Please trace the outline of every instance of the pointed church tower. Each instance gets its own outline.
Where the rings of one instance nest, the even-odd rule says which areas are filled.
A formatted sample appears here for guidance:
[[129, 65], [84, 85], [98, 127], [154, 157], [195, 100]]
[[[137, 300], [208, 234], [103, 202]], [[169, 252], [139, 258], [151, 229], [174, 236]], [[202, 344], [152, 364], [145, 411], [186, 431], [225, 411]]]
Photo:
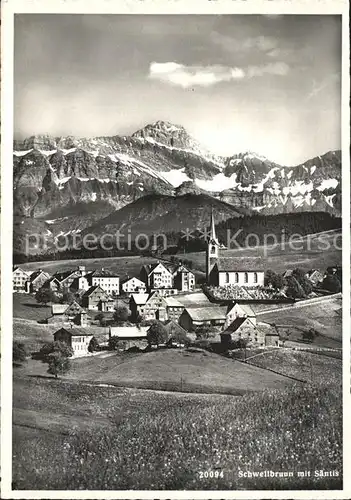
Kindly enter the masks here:
[[210, 235], [208, 239], [207, 245], [206, 256], [206, 278], [207, 284], [215, 284], [211, 278], [211, 272], [218, 260], [219, 256], [220, 243], [219, 242], [216, 235], [214, 218], [213, 213], [213, 209], [211, 209], [211, 226]]

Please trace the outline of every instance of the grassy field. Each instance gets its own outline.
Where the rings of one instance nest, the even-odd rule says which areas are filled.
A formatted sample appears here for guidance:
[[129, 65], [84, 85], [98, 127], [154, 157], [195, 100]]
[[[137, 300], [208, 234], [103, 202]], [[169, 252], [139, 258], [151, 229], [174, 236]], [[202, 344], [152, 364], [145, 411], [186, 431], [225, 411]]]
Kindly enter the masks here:
[[[189, 392], [220, 393], [238, 395], [253, 391], [258, 391], [266, 389], [284, 388], [293, 383], [291, 379], [268, 371], [220, 356], [200, 349], [195, 352], [185, 350], [167, 349], [146, 353], [100, 353], [96, 355], [71, 360], [71, 371], [62, 378], [66, 380], [72, 380], [96, 383], [114, 384], [118, 386], [151, 389], [169, 390]], [[16, 369], [16, 373], [23, 376], [42, 377], [47, 377], [47, 365], [35, 360], [30, 360], [22, 367]]]
[[13, 296], [13, 318], [23, 318], [29, 320], [36, 321], [40, 321], [45, 319], [51, 316], [51, 307], [48, 305], [38, 304], [33, 295], [28, 294], [14, 293]]
[[[222, 257], [231, 257], [240, 260], [250, 257], [262, 256], [265, 268], [274, 270], [278, 272], [283, 272], [287, 269], [299, 267], [306, 271], [315, 268], [325, 269], [332, 265], [341, 265], [341, 251], [335, 247], [334, 241], [340, 246], [340, 229], [323, 233], [324, 241], [330, 245], [327, 251], [318, 240], [318, 235], [313, 235], [309, 238], [302, 238], [303, 248], [296, 250], [292, 248], [283, 248], [279, 245], [266, 248], [260, 246], [253, 248], [231, 249], [221, 251]], [[34, 270], [41, 268], [46, 271], [53, 273], [59, 270], [71, 269], [83, 264], [89, 269], [105, 267], [123, 277], [127, 274], [131, 276], [138, 276], [142, 265], [155, 262], [155, 258], [140, 256], [124, 256], [107, 258], [33, 262], [20, 265], [25, 270]], [[205, 272], [205, 252], [194, 252], [190, 253], [178, 253], [177, 258], [193, 260], [194, 270]]]
[[341, 359], [334, 358], [319, 354], [299, 351], [294, 351], [290, 349], [273, 349], [275, 350], [265, 352], [246, 361], [255, 366], [263, 368], [271, 369], [284, 375], [295, 377], [310, 383], [322, 383], [328, 385], [339, 386], [341, 389], [342, 377], [342, 363]]
[[258, 321], [277, 325], [279, 332], [284, 333], [290, 332], [289, 339], [294, 341], [302, 339], [302, 330], [308, 330], [313, 327], [320, 335], [315, 338], [313, 344], [331, 348], [340, 348], [342, 341], [342, 296], [331, 297], [327, 300], [319, 303], [314, 303], [306, 306], [286, 309], [280, 309], [279, 312], [264, 313], [257, 316]]
[[[342, 252], [334, 244], [335, 238], [338, 246], [340, 246], [340, 230], [323, 233], [324, 240], [329, 244], [329, 248], [325, 249], [318, 239], [318, 235], [312, 235], [309, 239], [305, 236], [302, 240], [302, 248], [298, 250], [287, 246], [284, 248], [280, 245], [268, 247], [258, 246], [252, 249], [246, 248], [222, 250], [220, 256], [228, 258], [235, 258], [238, 262], [245, 261], [250, 257], [262, 257], [265, 270], [271, 269], [277, 272], [281, 273], [288, 269], [300, 268], [306, 271], [313, 269], [320, 269], [324, 270], [329, 266], [342, 265]], [[193, 261], [193, 265], [200, 270], [205, 271], [205, 252], [186, 253], [183, 257]]]
[[[342, 446], [340, 393], [332, 387], [318, 386], [292, 386], [284, 390], [268, 390], [248, 394], [243, 397], [167, 393], [86, 386], [87, 385], [52, 380], [14, 379], [13, 485], [15, 489], [123, 490], [210, 489], [216, 490], [239, 489], [334, 489], [341, 488]], [[250, 478], [240, 477], [239, 471], [294, 471], [294, 478]], [[340, 477], [314, 478], [313, 470], [338, 470]], [[224, 477], [201, 478], [200, 472], [216, 471]], [[296, 473], [301, 470], [312, 470], [312, 478], [298, 478]], [[23, 414], [30, 411], [30, 417], [23, 422]]]

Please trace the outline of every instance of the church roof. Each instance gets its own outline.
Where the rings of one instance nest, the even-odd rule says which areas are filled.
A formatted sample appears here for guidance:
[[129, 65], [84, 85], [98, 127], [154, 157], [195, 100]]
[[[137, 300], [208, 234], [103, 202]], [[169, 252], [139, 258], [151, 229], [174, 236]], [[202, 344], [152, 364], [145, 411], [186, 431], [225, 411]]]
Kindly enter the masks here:
[[234, 258], [219, 258], [216, 263], [219, 272], [225, 271], [226, 272], [243, 272], [248, 271], [246, 272], [263, 271], [264, 269], [263, 264], [261, 258], [246, 258], [242, 259]]

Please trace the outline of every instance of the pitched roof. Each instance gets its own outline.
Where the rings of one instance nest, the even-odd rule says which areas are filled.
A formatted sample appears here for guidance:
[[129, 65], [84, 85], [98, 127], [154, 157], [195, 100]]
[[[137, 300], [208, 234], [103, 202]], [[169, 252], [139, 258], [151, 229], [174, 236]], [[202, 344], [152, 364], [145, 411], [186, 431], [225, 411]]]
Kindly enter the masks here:
[[227, 308], [218, 306], [210, 306], [212, 307], [190, 308], [186, 308], [185, 310], [189, 315], [193, 321], [201, 321], [221, 319], [225, 320], [226, 316], [226, 312]]
[[147, 301], [149, 297], [149, 294], [147, 293], [134, 293], [136, 294], [132, 294], [131, 297], [137, 305], [144, 305]]
[[249, 318], [243, 317], [238, 317], [221, 333], [226, 334], [230, 334], [236, 332], [247, 320], [254, 327], [253, 323], [251, 322]]
[[49, 278], [50, 276], [48, 273], [42, 270], [39, 270], [34, 272], [30, 275], [30, 279], [31, 283], [33, 281], [43, 273]]
[[119, 326], [117, 327], [110, 327], [110, 335], [125, 339], [132, 338], [146, 338], [149, 327], [125, 326], [127, 327]]
[[232, 258], [219, 258], [217, 261], [217, 267], [219, 272], [225, 271], [240, 272], [245, 272], [262, 271], [264, 270], [263, 263], [261, 258], [249, 258], [242, 259]]
[[148, 273], [149, 275], [160, 265], [164, 267], [168, 272], [172, 274], [172, 271], [168, 268], [168, 264], [166, 264], [162, 262], [157, 262], [153, 264], [152, 264], [150, 268]]
[[196, 292], [194, 293], [188, 293], [184, 295], [180, 294], [178, 294], [176, 299], [173, 300], [177, 300], [183, 307], [190, 308], [197, 308], [201, 306], [215, 307], [215, 303], [213, 306], [212, 304], [206, 295], [202, 292]]
[[83, 297], [88, 297], [94, 292], [98, 289], [100, 289], [106, 296], [106, 292], [99, 286], [101, 285], [93, 285], [95, 286], [91, 286], [83, 295]]
[[143, 282], [140, 278], [136, 277], [132, 276], [134, 277], [127, 277], [122, 280], [121, 281], [121, 285], [123, 285], [129, 282], [130, 281], [134, 280], [139, 281], [137, 282], [144, 284], [142, 285], [146, 286], [144, 280]]
[[78, 273], [78, 270], [76, 269], [72, 270], [72, 269], [61, 272], [56, 272], [54, 275], [55, 278], [60, 282], [77, 273]]
[[85, 328], [83, 327], [77, 327], [67, 328], [63, 327], [53, 333], [55, 334], [54, 335], [63, 330], [67, 332], [72, 336], [93, 336], [93, 333]]
[[103, 269], [93, 271], [89, 274], [93, 277], [99, 277], [116, 278], [120, 276], [116, 274], [115, 274], [108, 270], [101, 268]]
[[165, 302], [168, 307], [183, 307], [184, 309], [184, 305], [176, 298], [171, 296], [168, 296], [164, 297], [164, 299]]
[[170, 336], [174, 335], [175, 334], [182, 334], [187, 335], [187, 331], [178, 323], [172, 320], [168, 320], [164, 325], [167, 332]]
[[244, 304], [234, 303], [229, 306], [228, 307], [228, 313], [237, 305], [247, 317], [255, 317], [255, 313], [253, 309], [250, 304]]

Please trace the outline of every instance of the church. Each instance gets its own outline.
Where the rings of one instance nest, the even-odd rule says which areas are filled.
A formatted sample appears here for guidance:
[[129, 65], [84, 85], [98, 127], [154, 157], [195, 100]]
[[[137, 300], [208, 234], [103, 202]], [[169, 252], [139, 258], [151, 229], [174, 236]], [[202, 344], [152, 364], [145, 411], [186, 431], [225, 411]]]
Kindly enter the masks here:
[[206, 257], [206, 276], [208, 285], [217, 286], [227, 286], [231, 285], [238, 286], [255, 287], [264, 285], [264, 272], [261, 260], [260, 258], [225, 258], [221, 257], [221, 249], [225, 248], [218, 240], [216, 235], [214, 219], [212, 211], [211, 216], [211, 229], [207, 244]]

